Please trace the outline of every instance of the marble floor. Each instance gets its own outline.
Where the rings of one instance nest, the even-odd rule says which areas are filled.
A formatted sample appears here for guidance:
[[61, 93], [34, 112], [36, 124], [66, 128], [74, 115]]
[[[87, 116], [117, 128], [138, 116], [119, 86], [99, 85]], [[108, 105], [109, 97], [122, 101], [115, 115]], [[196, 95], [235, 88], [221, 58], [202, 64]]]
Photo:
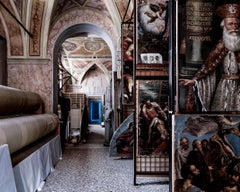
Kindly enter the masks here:
[[108, 147], [104, 146], [104, 128], [99, 125], [89, 125], [90, 134], [86, 144], [66, 144], [62, 159], [58, 163], [52, 173], [48, 176], [44, 185], [39, 191], [46, 192], [156, 192], [154, 191], [163, 192], [168, 192], [169, 188], [168, 184], [164, 184], [169, 178], [149, 177], [151, 178], [143, 177], [137, 178], [137, 185], [134, 185], [134, 161], [131, 159], [117, 159], [109, 156], [109, 151]]

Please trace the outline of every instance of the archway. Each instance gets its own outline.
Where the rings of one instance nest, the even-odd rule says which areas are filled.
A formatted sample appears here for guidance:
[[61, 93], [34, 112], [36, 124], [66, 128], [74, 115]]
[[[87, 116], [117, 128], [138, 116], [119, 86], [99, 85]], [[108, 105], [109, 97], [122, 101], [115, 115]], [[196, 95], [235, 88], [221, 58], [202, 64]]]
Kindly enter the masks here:
[[[58, 106], [59, 87], [58, 86], [58, 76], [59, 70], [58, 66], [59, 52], [62, 47], [62, 45], [66, 39], [79, 36], [81, 34], [86, 33], [93, 34], [104, 40], [108, 46], [111, 52], [112, 64], [112, 71], [116, 71], [115, 56], [115, 50], [114, 45], [111, 39], [105, 31], [101, 28], [95, 25], [86, 23], [80, 23], [82, 24], [77, 24], [70, 27], [64, 30], [55, 41], [53, 52], [53, 91], [53, 108], [55, 112], [57, 112]], [[111, 99], [110, 107], [114, 106], [114, 99]], [[110, 97], [114, 94], [112, 94], [113, 87], [111, 87], [111, 89], [109, 97]], [[111, 76], [110, 76], [105, 79], [108, 79], [109, 83], [110, 83]], [[110, 131], [110, 129], [108, 129], [104, 131]], [[103, 70], [104, 71], [105, 70], [105, 75], [106, 73], [106, 69]], [[112, 82], [111, 81], [111, 86], [113, 86]], [[105, 132], [105, 135], [109, 135], [108, 133], [106, 134]]]
[[[112, 57], [112, 71], [116, 71], [117, 66], [115, 61], [116, 59], [115, 57], [116, 53], [113, 42], [112, 41], [108, 34], [101, 28], [100, 27], [93, 24], [85, 23], [80, 23], [82, 24], [77, 24], [70, 27], [66, 29], [60, 34], [55, 43], [53, 51], [53, 111], [57, 113], [58, 97], [58, 54], [63, 42], [68, 38], [71, 37], [76, 36], [81, 33], [89, 33], [94, 34], [98, 36], [104, 40], [108, 45], [111, 51]], [[114, 106], [114, 103], [110, 104]]]

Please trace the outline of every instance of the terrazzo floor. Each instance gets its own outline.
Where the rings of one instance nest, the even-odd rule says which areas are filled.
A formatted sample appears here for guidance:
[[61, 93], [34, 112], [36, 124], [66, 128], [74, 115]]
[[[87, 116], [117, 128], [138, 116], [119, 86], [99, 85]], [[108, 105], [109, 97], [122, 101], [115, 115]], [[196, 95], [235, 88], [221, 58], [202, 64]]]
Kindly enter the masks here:
[[39, 191], [46, 192], [168, 192], [169, 188], [168, 184], [164, 184], [169, 178], [156, 178], [152, 177], [148, 178], [144, 177], [137, 177], [136, 181], [137, 185], [134, 185], [134, 161], [130, 159], [118, 159], [109, 157], [108, 147], [104, 146], [104, 128], [98, 125], [89, 125], [90, 135], [87, 143], [83, 144], [71, 145], [73, 144], [66, 145], [63, 155], [62, 160], [59, 161], [54, 170], [47, 178], [43, 188]]

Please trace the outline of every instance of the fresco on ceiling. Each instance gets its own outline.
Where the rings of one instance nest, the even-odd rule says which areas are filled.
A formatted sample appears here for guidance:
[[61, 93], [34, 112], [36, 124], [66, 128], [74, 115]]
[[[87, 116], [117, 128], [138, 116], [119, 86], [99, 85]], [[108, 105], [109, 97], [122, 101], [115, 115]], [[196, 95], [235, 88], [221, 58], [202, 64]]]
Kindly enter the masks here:
[[[116, 1], [115, 3], [118, 10], [120, 14], [122, 21], [124, 18], [124, 21], [129, 21], [131, 19], [132, 11], [133, 11], [131, 7], [129, 5], [129, 8], [127, 7], [128, 5], [128, 1], [124, 0], [122, 1]], [[125, 12], [126, 14], [125, 19], [124, 16]], [[128, 10], [126, 9], [128, 8]], [[127, 10], [127, 14], [126, 12]]]
[[[13, 56], [22, 56], [24, 53], [21, 33], [20, 26], [16, 21], [8, 12], [4, 11], [2, 5], [0, 8], [0, 12], [4, 15], [2, 17], [4, 18], [7, 30], [8, 30], [9, 41], [10, 47], [10, 55]], [[4, 3], [7, 8], [13, 13], [14, 13], [14, 11], [9, 1], [5, 1]]]

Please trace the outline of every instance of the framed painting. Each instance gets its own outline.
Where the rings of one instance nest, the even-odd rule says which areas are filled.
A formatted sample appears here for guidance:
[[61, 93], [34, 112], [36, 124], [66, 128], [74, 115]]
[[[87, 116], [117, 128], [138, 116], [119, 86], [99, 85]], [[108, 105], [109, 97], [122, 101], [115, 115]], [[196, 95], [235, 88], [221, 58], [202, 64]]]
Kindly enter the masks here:
[[136, 85], [137, 87], [137, 97], [136, 126], [136, 148], [135, 152], [136, 160], [136, 172], [139, 174], [167, 174], [169, 170], [169, 142], [170, 140], [168, 127], [167, 123], [168, 119], [167, 115], [168, 111], [168, 82], [163, 80], [138, 80]]
[[[174, 138], [172, 154], [173, 158], [173, 171], [172, 178], [173, 190], [171, 191], [178, 192], [183, 191], [183, 189], [187, 183], [196, 190], [220, 192], [227, 188], [232, 181], [229, 174], [233, 174], [239, 176], [240, 174], [240, 134], [239, 130], [240, 116], [234, 115], [199, 115], [178, 115], [174, 116]], [[239, 181], [231, 183], [237, 185]]]
[[[240, 50], [240, 46], [236, 43], [240, 37], [239, 33], [235, 35], [230, 33], [230, 29], [227, 27], [228, 23], [239, 18], [240, 2], [224, 1], [196, 0], [189, 0], [187, 1], [178, 1], [177, 8], [178, 11], [177, 16], [178, 20], [177, 24], [178, 44], [177, 46], [178, 54], [176, 70], [178, 72], [176, 81], [177, 105], [177, 112], [182, 114], [193, 113], [209, 113], [213, 114], [220, 113], [233, 113], [240, 111], [239, 98], [240, 98], [239, 89], [239, 77], [238, 54]], [[230, 17], [232, 19], [225, 19]], [[232, 46], [227, 45], [232, 44]]]

